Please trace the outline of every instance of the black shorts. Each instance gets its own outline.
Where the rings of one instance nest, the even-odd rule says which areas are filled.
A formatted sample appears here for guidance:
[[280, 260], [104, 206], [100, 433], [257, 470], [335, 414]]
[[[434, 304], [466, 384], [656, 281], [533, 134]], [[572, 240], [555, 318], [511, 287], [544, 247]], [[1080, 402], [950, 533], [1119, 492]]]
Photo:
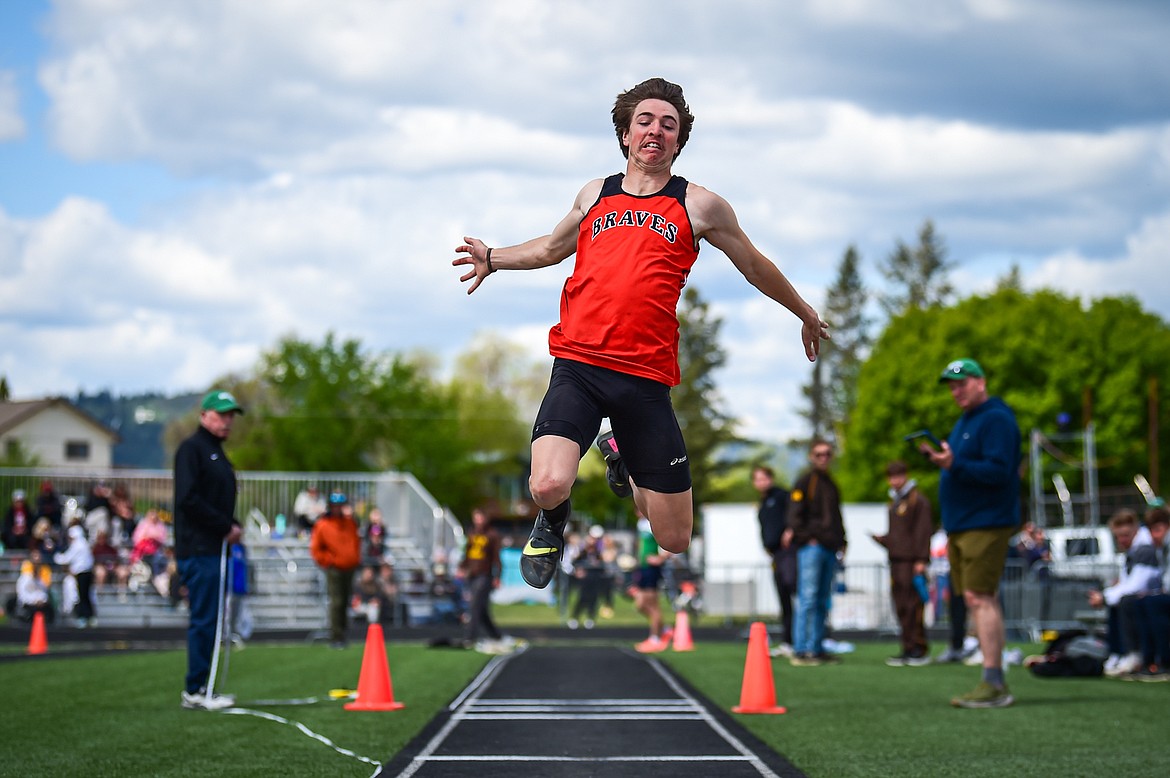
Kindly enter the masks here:
[[642, 590], [657, 590], [662, 580], [662, 568], [658, 565], [643, 565], [635, 574], [633, 581], [635, 587]]
[[640, 487], [667, 494], [682, 493], [691, 488], [692, 481], [684, 440], [671, 404], [669, 387], [659, 382], [562, 358], [555, 358], [548, 387], [533, 428], [532, 441], [549, 434], [577, 441], [582, 456], [592, 447], [600, 429], [602, 418], [608, 417], [622, 458], [634, 482]]

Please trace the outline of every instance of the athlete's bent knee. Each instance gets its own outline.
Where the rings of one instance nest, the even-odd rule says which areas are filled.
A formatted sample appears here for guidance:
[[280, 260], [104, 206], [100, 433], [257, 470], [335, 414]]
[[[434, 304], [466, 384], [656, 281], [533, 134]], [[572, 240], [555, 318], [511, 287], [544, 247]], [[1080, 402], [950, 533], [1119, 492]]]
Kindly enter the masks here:
[[656, 540], [661, 548], [665, 551], [675, 554], [679, 554], [685, 552], [689, 547], [691, 541], [690, 532], [674, 532], [664, 531], [660, 534], [656, 533]]
[[533, 499], [537, 505], [544, 509], [550, 509], [559, 505], [569, 498], [573, 482], [551, 477], [538, 477], [534, 475], [530, 480], [529, 486]]

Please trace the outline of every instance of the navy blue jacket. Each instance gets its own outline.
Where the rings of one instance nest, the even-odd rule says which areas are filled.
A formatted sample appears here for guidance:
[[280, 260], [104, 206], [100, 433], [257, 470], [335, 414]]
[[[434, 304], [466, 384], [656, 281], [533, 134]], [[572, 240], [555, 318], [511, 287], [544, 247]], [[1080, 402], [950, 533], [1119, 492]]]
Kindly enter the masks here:
[[1020, 525], [1020, 488], [1021, 434], [1013, 411], [998, 397], [991, 397], [979, 406], [964, 413], [950, 432], [948, 443], [954, 455], [952, 466], [941, 471], [939, 497], [943, 527], [949, 534], [974, 529], [1015, 527]]
[[761, 532], [761, 540], [765, 550], [772, 554], [777, 553], [781, 547], [782, 536], [787, 526], [787, 513], [789, 501], [789, 495], [788, 491], [774, 484], [763, 496], [758, 511], [758, 516]]

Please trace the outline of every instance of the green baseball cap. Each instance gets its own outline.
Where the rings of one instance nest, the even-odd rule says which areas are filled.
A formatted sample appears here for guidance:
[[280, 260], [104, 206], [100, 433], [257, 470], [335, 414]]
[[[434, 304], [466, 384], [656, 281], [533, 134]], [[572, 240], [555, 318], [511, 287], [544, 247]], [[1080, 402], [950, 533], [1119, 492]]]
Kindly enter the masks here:
[[229, 392], [221, 390], [212, 390], [203, 399], [201, 405], [202, 410], [209, 410], [224, 413], [235, 411], [243, 414], [244, 410], [239, 404], [233, 395]]
[[939, 379], [939, 384], [951, 380], [961, 380], [967, 378], [984, 378], [984, 372], [979, 363], [972, 359], [968, 358], [961, 358], [950, 362], [944, 369]]

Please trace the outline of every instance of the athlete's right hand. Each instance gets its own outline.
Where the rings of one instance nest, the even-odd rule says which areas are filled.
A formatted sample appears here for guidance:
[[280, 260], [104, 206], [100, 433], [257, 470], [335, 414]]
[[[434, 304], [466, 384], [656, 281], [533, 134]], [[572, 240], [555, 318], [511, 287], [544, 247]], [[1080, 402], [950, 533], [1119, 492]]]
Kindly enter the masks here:
[[451, 262], [453, 266], [466, 265], [472, 265], [471, 269], [460, 278], [461, 283], [474, 279], [466, 292], [470, 295], [475, 291], [482, 282], [490, 273], [487, 260], [488, 247], [481, 240], [464, 236], [464, 243], [455, 249], [456, 253], [464, 254]]

